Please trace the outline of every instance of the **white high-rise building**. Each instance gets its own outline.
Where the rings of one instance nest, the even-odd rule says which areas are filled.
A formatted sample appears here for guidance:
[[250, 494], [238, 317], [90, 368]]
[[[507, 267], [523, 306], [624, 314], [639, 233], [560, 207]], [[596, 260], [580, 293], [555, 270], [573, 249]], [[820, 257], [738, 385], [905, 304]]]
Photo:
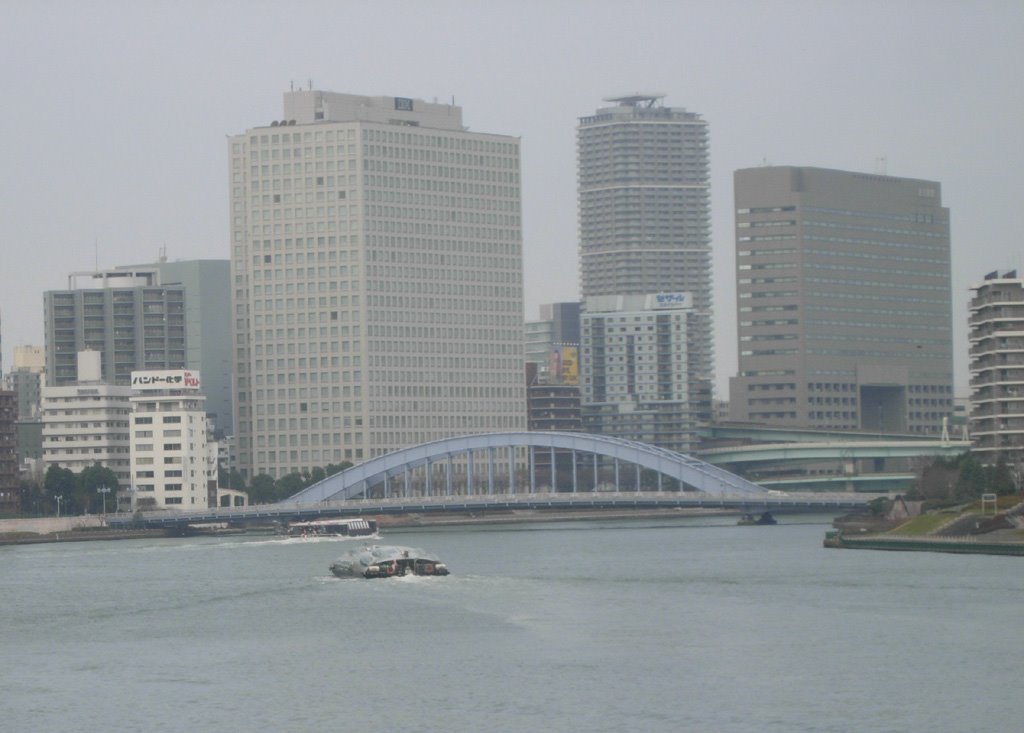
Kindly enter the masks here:
[[583, 428], [589, 432], [643, 442], [683, 453], [689, 452], [696, 442], [694, 406], [689, 402], [687, 386], [690, 378], [688, 347], [694, 312], [692, 297], [687, 293], [657, 293], [648, 295], [598, 296], [585, 299], [581, 322], [581, 395]]
[[137, 371], [132, 373], [132, 428], [131, 443], [132, 509], [141, 508], [203, 509], [217, 506], [217, 444], [213, 439], [212, 425], [205, 412], [205, 398], [201, 393], [200, 373], [187, 370]]
[[244, 475], [281, 475], [347, 460], [358, 462], [399, 448], [454, 435], [525, 428], [519, 139], [467, 130], [459, 107], [400, 97], [369, 97], [305, 89], [284, 93], [283, 119], [229, 138], [236, 433], [238, 464]]

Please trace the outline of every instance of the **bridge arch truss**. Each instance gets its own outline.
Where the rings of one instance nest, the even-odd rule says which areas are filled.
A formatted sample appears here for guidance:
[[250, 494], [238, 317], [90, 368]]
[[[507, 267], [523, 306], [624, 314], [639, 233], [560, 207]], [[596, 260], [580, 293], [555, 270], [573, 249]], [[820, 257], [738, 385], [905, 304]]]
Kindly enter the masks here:
[[563, 491], [574, 493], [607, 490], [620, 491], [624, 484], [639, 492], [645, 483], [648, 489], [659, 491], [695, 490], [714, 496], [763, 496], [767, 490], [730, 472], [689, 456], [635, 441], [596, 435], [548, 431], [487, 433], [455, 437], [414, 446], [376, 457], [318, 482], [289, 498], [288, 503], [307, 505], [355, 498], [510, 494]]

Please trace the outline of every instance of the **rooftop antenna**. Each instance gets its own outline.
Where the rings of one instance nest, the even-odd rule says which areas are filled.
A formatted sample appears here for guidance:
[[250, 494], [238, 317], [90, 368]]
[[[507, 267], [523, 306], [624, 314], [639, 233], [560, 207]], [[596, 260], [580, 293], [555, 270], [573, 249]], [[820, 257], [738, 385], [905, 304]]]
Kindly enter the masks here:
[[167, 263], [167, 250], [165, 242], [164, 245], [159, 248], [159, 252], [158, 261], [160, 263]]
[[290, 91], [294, 92], [294, 80], [291, 80], [290, 83]]
[[308, 81], [308, 88], [311, 92], [313, 87], [313, 82], [312, 78], [309, 78]]
[[875, 158], [875, 173], [879, 175], [887, 175], [887, 157], [883, 155]]

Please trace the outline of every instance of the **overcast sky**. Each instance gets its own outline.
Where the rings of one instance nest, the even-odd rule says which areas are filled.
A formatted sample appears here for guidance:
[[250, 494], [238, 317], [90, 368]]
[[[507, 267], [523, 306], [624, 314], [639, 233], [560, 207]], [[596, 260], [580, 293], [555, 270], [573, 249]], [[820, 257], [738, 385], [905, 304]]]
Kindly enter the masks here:
[[1023, 246], [1018, 218], [1024, 205], [1024, 3], [1006, 1], [684, 2], [523, 2], [345, 2], [61, 2], [5, 0], [0, 18], [0, 44], [3, 111], [0, 115], [0, 305], [5, 370], [15, 345], [43, 344], [42, 292], [66, 287], [68, 272], [155, 260], [163, 246], [170, 260], [229, 257], [225, 137], [281, 117], [281, 94], [293, 83], [333, 91], [456, 101], [470, 129], [522, 137], [526, 319], [536, 319], [538, 304], [578, 298], [574, 125], [609, 96], [635, 91], [666, 93], [666, 104], [701, 113], [710, 124], [711, 141], [717, 385], [721, 397], [736, 366], [732, 170], [768, 163], [875, 172], [882, 157], [889, 174], [938, 180], [952, 219], [954, 325], [958, 393], [966, 393], [966, 303], [969, 286], [991, 270], [1019, 267]]

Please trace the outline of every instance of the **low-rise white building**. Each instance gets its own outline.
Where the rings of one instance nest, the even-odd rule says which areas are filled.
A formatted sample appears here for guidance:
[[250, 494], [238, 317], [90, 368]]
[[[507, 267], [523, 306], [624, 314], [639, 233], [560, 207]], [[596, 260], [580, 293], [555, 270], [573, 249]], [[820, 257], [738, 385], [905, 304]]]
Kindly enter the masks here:
[[130, 482], [130, 388], [105, 384], [101, 380], [99, 351], [85, 351], [78, 355], [78, 381], [74, 386], [42, 387], [43, 461], [46, 468], [55, 465], [79, 473], [86, 468], [98, 463], [112, 470], [122, 486]]
[[192, 370], [132, 371], [132, 409], [131, 446], [132, 508], [204, 509], [217, 506], [217, 443], [213, 440], [212, 429], [205, 412], [205, 398], [200, 391], [200, 374]]

